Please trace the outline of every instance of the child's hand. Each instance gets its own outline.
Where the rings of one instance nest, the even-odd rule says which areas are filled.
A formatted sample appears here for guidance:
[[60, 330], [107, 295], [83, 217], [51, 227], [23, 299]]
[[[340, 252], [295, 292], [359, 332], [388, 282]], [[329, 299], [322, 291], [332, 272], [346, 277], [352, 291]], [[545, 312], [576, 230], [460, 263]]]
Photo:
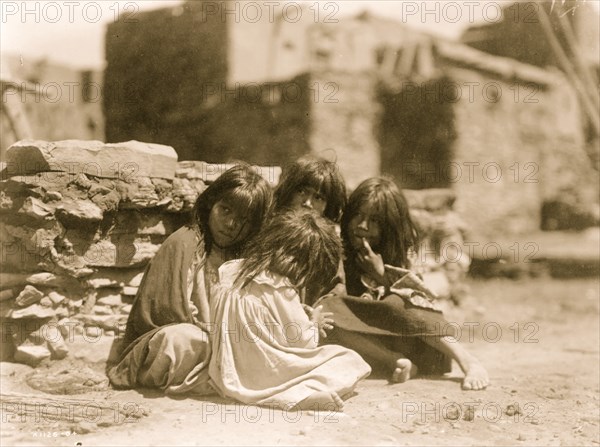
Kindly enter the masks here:
[[327, 336], [326, 330], [332, 330], [334, 321], [332, 317], [334, 313], [330, 312], [323, 312], [323, 306], [320, 305], [312, 309], [312, 313], [309, 317], [311, 321], [317, 325], [321, 337], [326, 338]]
[[385, 277], [385, 266], [381, 255], [373, 251], [366, 238], [362, 238], [363, 246], [357, 255], [357, 260], [360, 267], [366, 274], [375, 280], [383, 284]]

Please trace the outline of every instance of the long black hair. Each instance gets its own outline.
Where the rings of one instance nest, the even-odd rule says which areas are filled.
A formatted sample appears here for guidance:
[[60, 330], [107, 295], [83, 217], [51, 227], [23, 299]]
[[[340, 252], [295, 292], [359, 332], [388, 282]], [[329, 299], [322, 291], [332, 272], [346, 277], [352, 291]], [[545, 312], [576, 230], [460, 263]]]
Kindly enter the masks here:
[[210, 253], [214, 241], [209, 229], [208, 221], [211, 210], [217, 201], [224, 200], [239, 210], [247, 210], [248, 220], [246, 224], [251, 229], [244, 241], [239, 241], [235, 246], [227, 248], [233, 253], [238, 254], [244, 243], [253, 237], [258, 233], [265, 221], [272, 204], [272, 190], [267, 181], [250, 166], [246, 164], [239, 164], [226, 171], [204, 190], [197, 199], [193, 211], [194, 220], [199, 226], [203, 235], [206, 252]]
[[381, 255], [385, 263], [404, 268], [410, 268], [409, 251], [418, 249], [419, 234], [416, 226], [411, 219], [408, 204], [404, 195], [393, 180], [383, 177], [375, 177], [363, 181], [351, 194], [341, 222], [341, 234], [348, 259], [354, 259], [356, 254], [350, 242], [349, 226], [350, 222], [358, 213], [363, 204], [367, 204], [380, 224], [381, 234], [381, 239], [378, 247], [372, 249]]
[[311, 187], [323, 195], [326, 201], [326, 206], [323, 215], [332, 221], [338, 223], [346, 204], [347, 195], [345, 182], [337, 164], [318, 156], [306, 155], [284, 167], [279, 183], [274, 192], [274, 203], [275, 211], [280, 211], [289, 207], [293, 194], [303, 187]]
[[248, 245], [244, 251], [245, 260], [236, 281], [245, 284], [258, 274], [264, 271], [269, 271], [286, 277], [299, 289], [308, 286], [323, 287], [331, 282], [337, 273], [342, 253], [342, 246], [334, 225], [331, 221], [310, 210], [292, 210], [275, 214], [262, 230]]

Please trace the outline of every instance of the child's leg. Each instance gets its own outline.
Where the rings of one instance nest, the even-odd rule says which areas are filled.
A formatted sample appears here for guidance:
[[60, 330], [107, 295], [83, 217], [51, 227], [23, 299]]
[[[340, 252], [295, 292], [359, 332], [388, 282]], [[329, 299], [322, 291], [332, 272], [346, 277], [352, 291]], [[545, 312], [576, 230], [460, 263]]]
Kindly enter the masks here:
[[418, 372], [417, 367], [401, 353], [395, 352], [382, 345], [377, 339], [368, 335], [355, 332], [347, 331], [337, 328], [337, 338], [340, 344], [342, 344], [346, 347], [355, 351], [372, 362], [380, 363], [393, 370], [392, 379], [393, 382], [402, 383], [416, 376]]
[[486, 370], [477, 359], [464, 348], [455, 338], [450, 336], [442, 337], [431, 337], [422, 337], [426, 343], [448, 356], [457, 361], [465, 375], [461, 388], [468, 390], [481, 390], [485, 388], [489, 385], [489, 378]]

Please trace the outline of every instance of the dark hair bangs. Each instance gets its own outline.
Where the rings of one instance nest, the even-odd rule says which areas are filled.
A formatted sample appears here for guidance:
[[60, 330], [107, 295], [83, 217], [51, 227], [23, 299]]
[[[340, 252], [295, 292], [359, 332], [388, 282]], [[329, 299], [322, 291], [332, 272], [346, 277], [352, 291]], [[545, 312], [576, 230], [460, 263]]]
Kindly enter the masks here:
[[246, 216], [248, 223], [253, 226], [260, 225], [261, 222], [265, 213], [267, 204], [263, 203], [260, 197], [256, 198], [253, 188], [248, 185], [242, 185], [228, 191], [222, 196], [221, 200], [226, 202], [231, 206], [239, 213]]

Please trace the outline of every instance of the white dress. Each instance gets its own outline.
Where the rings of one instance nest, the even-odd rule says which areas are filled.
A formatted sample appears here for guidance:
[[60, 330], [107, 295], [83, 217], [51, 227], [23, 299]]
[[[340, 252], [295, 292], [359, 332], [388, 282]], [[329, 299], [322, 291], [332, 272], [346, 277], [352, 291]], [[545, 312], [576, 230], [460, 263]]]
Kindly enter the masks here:
[[211, 321], [218, 322], [213, 331], [213, 352], [209, 368], [209, 374], [214, 387], [225, 397], [233, 398], [244, 403], [289, 408], [318, 391], [337, 392], [341, 397], [351, 392], [359, 381], [369, 375], [371, 368], [356, 352], [337, 345], [318, 346], [318, 328], [310, 321], [302, 307], [298, 294], [287, 278], [268, 272], [261, 273], [241, 289], [232, 287], [241, 265], [240, 259], [224, 263], [219, 270], [221, 290], [214, 298], [211, 307]]

